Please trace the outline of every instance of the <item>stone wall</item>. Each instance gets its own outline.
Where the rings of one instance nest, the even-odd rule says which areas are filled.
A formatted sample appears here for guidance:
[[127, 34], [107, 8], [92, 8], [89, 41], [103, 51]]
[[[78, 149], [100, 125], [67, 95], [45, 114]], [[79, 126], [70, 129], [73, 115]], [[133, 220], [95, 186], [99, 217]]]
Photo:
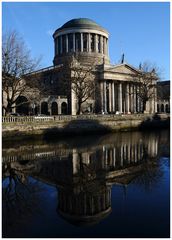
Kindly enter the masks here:
[[72, 115], [69, 119], [68, 117], [59, 119], [54, 119], [46, 121], [33, 121], [7, 122], [3, 122], [2, 127], [2, 134], [3, 140], [7, 139], [11, 140], [19, 138], [37, 137], [46, 138], [57, 137], [61, 135], [86, 134], [101, 133], [119, 131], [127, 131], [135, 129], [154, 128], [165, 127], [169, 127], [170, 123], [170, 116], [166, 114], [152, 115], [145, 115], [123, 115], [119, 116], [111, 115], [104, 116], [100, 115], [100, 118], [98, 115], [86, 116], [81, 116], [81, 118], [76, 118], [76, 117], [72, 119]]

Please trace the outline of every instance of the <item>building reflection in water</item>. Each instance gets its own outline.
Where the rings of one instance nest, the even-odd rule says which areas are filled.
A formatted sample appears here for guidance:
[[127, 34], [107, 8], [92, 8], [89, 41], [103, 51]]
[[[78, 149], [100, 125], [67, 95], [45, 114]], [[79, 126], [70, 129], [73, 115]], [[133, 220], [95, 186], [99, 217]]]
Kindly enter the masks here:
[[[8, 178], [12, 172], [23, 176], [23, 179], [29, 176], [38, 179], [43, 182], [51, 184], [57, 188], [58, 194], [57, 212], [66, 220], [71, 223], [77, 225], [88, 225], [95, 224], [109, 215], [111, 211], [111, 189], [113, 184], [120, 183], [124, 185], [128, 184], [146, 169], [145, 165], [149, 167], [153, 162], [153, 167], [157, 167], [158, 158], [160, 154], [159, 146], [162, 144], [169, 144], [168, 140], [162, 143], [161, 138], [157, 133], [143, 134], [139, 132], [133, 133], [125, 133], [106, 135], [102, 137], [94, 144], [84, 146], [77, 147], [77, 143], [75, 144], [64, 146], [59, 143], [52, 145], [43, 145], [38, 148], [33, 148], [33, 151], [24, 151], [15, 153], [16, 149], [12, 151], [3, 149], [3, 179]], [[3, 202], [5, 200], [3, 195]]]

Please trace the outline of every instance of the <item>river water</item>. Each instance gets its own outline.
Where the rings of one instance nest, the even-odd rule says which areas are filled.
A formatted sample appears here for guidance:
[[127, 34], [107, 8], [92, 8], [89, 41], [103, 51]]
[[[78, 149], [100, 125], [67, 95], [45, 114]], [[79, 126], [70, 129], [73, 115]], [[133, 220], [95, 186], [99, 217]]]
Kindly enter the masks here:
[[124, 237], [169, 237], [170, 227], [170, 139], [169, 129], [155, 132], [136, 132], [116, 133], [112, 134], [63, 138], [56, 141], [35, 141], [3, 143], [2, 178], [2, 206], [2, 233], [3, 237], [40, 237], [53, 238], [64, 237]]

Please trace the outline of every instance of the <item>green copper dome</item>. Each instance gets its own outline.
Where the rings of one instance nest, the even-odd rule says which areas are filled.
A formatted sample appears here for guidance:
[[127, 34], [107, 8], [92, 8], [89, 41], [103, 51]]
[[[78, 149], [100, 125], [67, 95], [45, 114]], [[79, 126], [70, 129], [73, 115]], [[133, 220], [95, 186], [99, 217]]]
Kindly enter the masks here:
[[65, 23], [61, 28], [67, 28], [76, 27], [80, 27], [84, 26], [85, 28], [85, 26], [94, 27], [100, 27], [97, 23], [90, 19], [86, 18], [80, 18], [78, 19], [73, 19]]
[[79, 18], [77, 19], [73, 19], [65, 23], [62, 27], [58, 28], [55, 32], [59, 31], [60, 30], [71, 28], [85, 28], [99, 30], [103, 31], [107, 33], [108, 32], [94, 21], [90, 19], [86, 18]]

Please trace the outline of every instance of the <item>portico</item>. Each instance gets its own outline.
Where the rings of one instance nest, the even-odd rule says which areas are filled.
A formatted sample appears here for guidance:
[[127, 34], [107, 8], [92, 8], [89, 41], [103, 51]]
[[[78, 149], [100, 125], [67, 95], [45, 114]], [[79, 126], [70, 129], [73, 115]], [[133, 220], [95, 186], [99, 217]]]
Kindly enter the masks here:
[[142, 112], [142, 109], [140, 104], [140, 99], [137, 93], [139, 90], [138, 86], [133, 83], [127, 82], [122, 82], [114, 80], [102, 80], [100, 84], [102, 89], [101, 93], [102, 105], [101, 111], [104, 113], [117, 113], [115, 112], [124, 113], [135, 113]]

